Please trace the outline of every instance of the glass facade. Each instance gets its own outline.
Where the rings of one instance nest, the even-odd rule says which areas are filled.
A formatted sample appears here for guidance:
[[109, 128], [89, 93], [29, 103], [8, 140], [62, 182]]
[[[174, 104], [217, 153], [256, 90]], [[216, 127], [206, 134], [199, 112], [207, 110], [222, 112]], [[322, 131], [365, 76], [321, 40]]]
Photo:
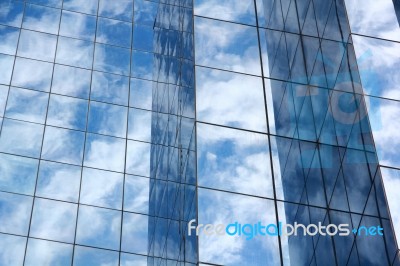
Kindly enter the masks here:
[[[400, 237], [400, 208], [397, 190], [400, 186], [399, 129], [400, 1], [317, 0], [0, 0], [0, 265], [149, 265], [153, 266], [280, 265], [400, 265], [400, 257], [396, 236]], [[259, 236], [249, 240], [242, 236], [187, 233], [192, 220], [195, 226], [207, 224], [295, 224], [349, 224], [351, 228], [381, 226], [384, 232], [382, 236], [370, 236], [354, 233], [344, 236], [335, 235]]]

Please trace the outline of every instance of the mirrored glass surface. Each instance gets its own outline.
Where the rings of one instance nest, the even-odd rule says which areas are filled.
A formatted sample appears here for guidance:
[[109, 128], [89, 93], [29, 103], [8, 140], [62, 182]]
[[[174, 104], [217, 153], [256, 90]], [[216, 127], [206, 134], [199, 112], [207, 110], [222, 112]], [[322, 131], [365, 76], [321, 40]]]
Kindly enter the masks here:
[[197, 99], [197, 115], [198, 120], [206, 122], [244, 129], [266, 132], [267, 130], [262, 82], [260, 78], [205, 68], [196, 67]]
[[151, 144], [135, 141], [128, 141], [127, 152], [127, 157], [126, 161], [127, 163], [126, 168], [126, 172], [130, 174], [143, 176], [150, 177], [150, 156]]
[[61, 11], [58, 9], [43, 6], [28, 4], [26, 4], [25, 9], [23, 22], [22, 27], [26, 29], [37, 31], [54, 34], [58, 34], [60, 19]]
[[9, 192], [20, 193], [29, 195], [33, 195], [34, 193], [38, 164], [38, 160], [31, 159], [22, 157], [3, 154], [0, 154], [0, 169], [1, 173], [0, 180], [0, 190]]
[[237, 0], [231, 1], [227, 0], [223, 1], [211, 0], [213, 1], [205, 0], [195, 0], [194, 3], [194, 14], [196, 15], [219, 19], [229, 21], [247, 24], [254, 25], [256, 24], [256, 20], [254, 12], [254, 4], [252, 0]]
[[152, 53], [148, 53], [136, 51], [132, 51], [132, 56], [131, 75], [132, 77], [141, 78], [145, 79], [152, 80], [153, 76], [153, 60], [154, 56]]
[[136, 176], [126, 175], [125, 178], [124, 202], [124, 210], [134, 212], [142, 213], [147, 214], [149, 209], [149, 199], [150, 179]]
[[87, 134], [86, 144], [85, 149], [85, 158], [84, 165], [90, 167], [120, 172], [124, 172], [125, 158], [125, 140], [117, 138], [104, 136], [93, 134]]
[[81, 192], [80, 203], [102, 207], [110, 208], [115, 209], [121, 209], [122, 205], [123, 178], [123, 174], [116, 173], [99, 170], [84, 168], [83, 170], [82, 177]]
[[134, 20], [135, 24], [141, 24], [150, 26], [154, 26], [154, 22], [156, 18], [157, 14], [158, 7], [158, 3], [156, 2], [144, 0], [134, 0]]
[[119, 256], [118, 252], [111, 251], [92, 248], [80, 246], [75, 246], [75, 250], [73, 262], [73, 266], [74, 265], [78, 266], [97, 265], [118, 266]]
[[132, 255], [134, 254], [125, 253], [121, 253], [121, 260], [120, 265], [123, 266], [137, 265], [138, 266], [147, 266], [147, 258], [146, 256]]
[[199, 65], [212, 67], [244, 73], [257, 75], [261, 74], [257, 32], [255, 28], [231, 23], [196, 17], [195, 22], [196, 61]]
[[2, 38], [0, 41], [0, 53], [8, 54], [13, 55], [16, 53], [17, 46], [17, 42], [19, 37], [19, 29], [12, 27], [11, 27], [0, 25], [0, 36], [1, 34]]
[[49, 94], [41, 92], [11, 87], [8, 98], [7, 102], [7, 106], [5, 112], [6, 117], [30, 122], [34, 122], [44, 124], [45, 120]]
[[154, 51], [153, 46], [153, 42], [156, 42], [154, 34], [155, 28], [154, 30], [152, 26], [140, 25], [135, 25], [133, 31], [133, 49], [141, 50], [145, 51], [152, 52]]
[[130, 107], [129, 111], [128, 138], [135, 140], [137, 140], [149, 142], [151, 141], [151, 130], [152, 112], [144, 110], [131, 108]]
[[128, 112], [128, 108], [120, 106], [102, 103], [95, 102], [91, 102], [90, 107], [88, 125], [88, 131], [101, 134], [114, 136], [119, 137], [126, 137], [127, 118]]
[[51, 92], [55, 93], [87, 99], [89, 98], [89, 94], [91, 78], [91, 71], [83, 69], [65, 66], [55, 64], [54, 73], [52, 87]]
[[153, 81], [152, 83], [152, 81], [137, 79], [131, 79], [130, 92], [130, 106], [133, 107], [140, 108], [148, 110], [152, 110]]
[[394, 229], [397, 239], [400, 237], [400, 209], [398, 205], [400, 201], [399, 202], [399, 197], [398, 188], [400, 185], [400, 170], [381, 167], [382, 177], [384, 185], [386, 197], [387, 197], [391, 217]]
[[72, 256], [73, 246], [68, 244], [46, 241], [35, 239], [30, 238], [28, 241], [26, 256], [24, 265], [34, 266], [39, 265], [47, 266], [54, 265], [70, 265], [72, 260]]
[[132, 27], [132, 23], [129, 23], [116, 20], [103, 18], [99, 18], [98, 21], [96, 40], [98, 42], [130, 48], [131, 46]]
[[122, 251], [130, 252], [134, 253], [147, 255], [148, 239], [148, 223], [149, 217], [145, 215], [136, 214], [124, 212], [123, 216], [124, 216], [123, 220], [122, 235], [122, 248], [121, 246]]
[[19, 155], [32, 157], [39, 158], [41, 150], [42, 139], [43, 135], [44, 126], [36, 124], [29, 123], [4, 119], [3, 124], [2, 130], [0, 138], [0, 151]]
[[129, 97], [128, 99], [129, 91], [129, 79], [128, 77], [100, 72], [94, 71], [92, 77], [91, 100], [94, 100], [102, 102], [118, 104], [119, 105], [128, 105]]
[[85, 134], [82, 132], [58, 128], [47, 126], [45, 130], [45, 134], [43, 143], [42, 158], [48, 160], [66, 163], [78, 165], [81, 165], [82, 163], [83, 150], [85, 138]]
[[26, 238], [22, 237], [3, 234], [0, 234], [0, 250], [2, 250], [2, 253], [0, 255], [0, 264], [5, 265], [23, 265], [24, 255], [25, 254]]
[[[200, 261], [227, 265], [265, 265], [266, 261], [272, 265], [278, 265], [280, 261], [279, 253], [278, 238], [273, 236], [258, 234], [256, 236], [253, 225], [260, 223], [265, 226], [269, 224], [276, 224], [276, 220], [273, 201], [257, 198], [204, 189], [199, 188], [198, 209], [199, 211], [198, 222], [202, 224], [222, 224], [226, 226], [231, 225], [229, 229], [232, 235], [225, 233], [226, 227], [223, 229], [224, 235], [216, 235], [214, 230], [214, 235], [208, 235], [203, 232], [199, 237], [199, 257]], [[250, 223], [249, 229], [239, 236], [237, 232], [239, 223], [243, 226]], [[209, 212], [211, 205], [213, 210]]]
[[96, 15], [97, 13], [98, 4], [98, 0], [64, 0], [63, 3], [63, 9], [80, 12], [88, 14]]
[[86, 206], [80, 206], [79, 211], [79, 217], [78, 221], [77, 230], [76, 242], [79, 244], [96, 247], [104, 248], [108, 249], [119, 250], [120, 240], [121, 212], [113, 210], [92, 207]]
[[36, 190], [36, 195], [42, 197], [59, 200], [74, 202], [78, 201], [81, 176], [81, 169], [80, 167], [63, 164], [55, 163], [53, 162], [41, 161], [40, 166]]
[[273, 196], [272, 180], [270, 171], [269, 158], [268, 140], [266, 135], [259, 134], [236, 130], [201, 124], [198, 124], [197, 128], [198, 136], [198, 179], [199, 185], [208, 187], [254, 195], [269, 197]]
[[9, 55], [0, 54], [0, 83], [2, 84], [9, 85], [11, 80], [11, 76], [14, 62], [14, 57]]
[[53, 64], [39, 61], [20, 58], [16, 58], [15, 64], [12, 81], [12, 85], [20, 87], [42, 91], [49, 92], [50, 88], [51, 81], [53, 69]]
[[62, 4], [62, 0], [29, 0], [29, 2], [40, 5], [48, 6], [52, 7], [61, 8]]
[[7, 86], [0, 85], [0, 117], [3, 117], [4, 115], [5, 109], [7, 98], [9, 91], [9, 87]]
[[64, 37], [59, 37], [58, 42], [56, 60], [57, 63], [69, 65], [78, 67], [87, 68], [91, 68], [93, 59], [93, 52], [94, 46], [92, 42], [80, 40], [73, 39]]
[[50, 62], [54, 61], [55, 52], [56, 50], [57, 36], [52, 35], [44, 33], [36, 32], [25, 30], [21, 30], [21, 32], [18, 49], [17, 55], [28, 58], [42, 60]]
[[100, 0], [99, 9], [99, 16], [101, 16], [123, 20], [128, 21], [132, 21], [133, 9], [133, 0], [126, 0], [114, 1]]
[[36, 198], [33, 211], [30, 232], [30, 236], [52, 240], [60, 241], [70, 243], [74, 243], [74, 236], [77, 211], [77, 205], [75, 204]]
[[0, 14], [0, 23], [6, 25], [17, 27], [21, 27], [22, 20], [23, 16], [24, 4], [23, 2], [11, 1], [2, 1], [0, 4], [0, 10], [3, 10]]
[[86, 121], [88, 106], [88, 101], [69, 97], [62, 96], [51, 94], [50, 99], [47, 117], [47, 124], [49, 125], [85, 131], [86, 127]]
[[96, 17], [88, 15], [72, 12], [67, 11], [63, 11], [62, 16], [60, 28], [60, 35], [68, 37], [78, 38], [83, 40], [94, 41], [95, 34], [96, 28]]
[[0, 192], [0, 217], [2, 221], [0, 225], [0, 232], [21, 235], [27, 235], [28, 233], [29, 222], [33, 199], [32, 197], [25, 196], [6, 193]]
[[117, 74], [125, 75], [129, 75], [130, 63], [130, 50], [123, 48], [112, 46], [97, 43], [96, 45], [94, 63], [94, 69], [97, 70]]

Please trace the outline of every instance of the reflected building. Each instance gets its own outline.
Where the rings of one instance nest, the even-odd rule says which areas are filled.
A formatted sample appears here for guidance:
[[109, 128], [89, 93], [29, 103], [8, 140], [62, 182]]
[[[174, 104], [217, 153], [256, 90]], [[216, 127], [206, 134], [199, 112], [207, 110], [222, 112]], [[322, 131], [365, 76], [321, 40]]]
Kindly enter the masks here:
[[[367, 1], [345, 0], [38, 0], [0, 0], [0, 265], [161, 265], [165, 266], [272, 265], [400, 265], [397, 237], [400, 233], [400, 215], [397, 190], [400, 186], [399, 140], [398, 135], [400, 108], [399, 102], [400, 36], [398, 0]], [[349, 224], [350, 228], [382, 226], [384, 236], [368, 236], [353, 234], [346, 236], [257, 236], [249, 240], [242, 236], [200, 234], [188, 236], [188, 222], [196, 219], [196, 224], [295, 224]]]

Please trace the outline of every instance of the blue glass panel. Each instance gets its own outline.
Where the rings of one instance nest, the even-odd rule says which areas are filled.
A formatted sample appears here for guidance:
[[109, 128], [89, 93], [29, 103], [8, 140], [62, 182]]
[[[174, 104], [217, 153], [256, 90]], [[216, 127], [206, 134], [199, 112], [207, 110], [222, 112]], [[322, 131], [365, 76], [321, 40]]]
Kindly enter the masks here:
[[147, 143], [140, 142], [134, 141], [128, 141], [127, 152], [127, 159], [126, 172], [130, 174], [143, 176], [150, 177], [150, 153], [151, 145]]
[[2, 256], [0, 256], [0, 264], [5, 265], [23, 265], [24, 255], [25, 254], [26, 238], [22, 237], [2, 234], [0, 234], [0, 248], [2, 251]]
[[124, 210], [134, 212], [142, 213], [147, 214], [149, 209], [149, 193], [150, 179], [136, 176], [126, 175], [125, 178], [124, 202]]
[[128, 98], [129, 90], [129, 78], [123, 76], [105, 73], [94, 71], [92, 78], [91, 99], [103, 102], [112, 103], [122, 105], [128, 105], [129, 97]]
[[15, 28], [0, 25], [0, 35], [4, 37], [0, 40], [0, 53], [3, 53], [13, 55], [16, 53], [17, 46], [17, 42], [19, 37], [19, 30]]
[[57, 49], [56, 61], [57, 63], [86, 68], [92, 68], [93, 52], [94, 46], [92, 42], [85, 41], [62, 37], [59, 37]]
[[61, 11], [58, 9], [35, 5], [27, 4], [25, 10], [23, 22], [22, 27], [26, 29], [49, 33], [54, 34], [58, 34], [59, 25], [60, 21]]
[[98, 0], [64, 0], [63, 3], [63, 9], [80, 12], [95, 15], [97, 14], [98, 2]]
[[123, 216], [124, 216], [123, 220], [122, 235], [122, 251], [134, 253], [147, 255], [148, 240], [148, 221], [149, 217], [145, 215], [135, 214], [124, 212]]
[[52, 77], [53, 65], [49, 63], [26, 59], [21, 58], [17, 58], [15, 64], [12, 81], [12, 85], [20, 87], [42, 91], [48, 92], [50, 89], [51, 79]]
[[123, 22], [104, 18], [99, 18], [98, 21], [96, 40], [98, 42], [130, 48], [131, 46], [132, 27], [132, 23]]
[[94, 69], [96, 70], [108, 72], [116, 74], [129, 75], [130, 63], [130, 50], [123, 48], [101, 44], [96, 44], [94, 64]]
[[75, 249], [74, 257], [73, 261], [73, 265], [80, 266], [97, 265], [118, 266], [119, 257], [119, 253], [117, 252], [110, 251], [91, 248], [79, 246], [76, 246]]
[[89, 93], [91, 78], [91, 71], [89, 70], [81, 69], [72, 67], [57, 65], [56, 63], [54, 70], [53, 80], [51, 92], [55, 93], [87, 99], [89, 98]]
[[70, 265], [72, 260], [72, 254], [73, 246], [66, 244], [40, 240], [30, 238], [28, 241], [26, 256], [24, 265], [34, 266], [39, 265]]
[[14, 57], [9, 55], [0, 54], [0, 64], [4, 70], [0, 72], [0, 83], [3, 84], [9, 85], [10, 83], [13, 65], [14, 63]]
[[101, 16], [118, 19], [121, 20], [132, 21], [133, 9], [133, 0], [107, 1], [109, 0], [100, 0], [99, 11], [99, 15]]
[[24, 57], [52, 62], [54, 61], [55, 52], [56, 50], [57, 36], [52, 35], [48, 34], [30, 31], [22, 30], [19, 43], [17, 55]]
[[29, 222], [33, 199], [32, 197], [17, 195], [6, 193], [0, 192], [0, 217], [2, 221], [0, 225], [0, 231], [6, 233], [22, 235], [27, 235], [28, 233]]
[[62, 16], [60, 28], [60, 35], [81, 39], [83, 40], [94, 41], [95, 34], [96, 28], [96, 17], [67, 11], [63, 11]]
[[22, 20], [23, 16], [24, 4], [23, 2], [15, 1], [3, 1], [0, 5], [0, 10], [3, 10], [0, 14], [0, 23], [3, 24], [16, 27], [21, 27]]

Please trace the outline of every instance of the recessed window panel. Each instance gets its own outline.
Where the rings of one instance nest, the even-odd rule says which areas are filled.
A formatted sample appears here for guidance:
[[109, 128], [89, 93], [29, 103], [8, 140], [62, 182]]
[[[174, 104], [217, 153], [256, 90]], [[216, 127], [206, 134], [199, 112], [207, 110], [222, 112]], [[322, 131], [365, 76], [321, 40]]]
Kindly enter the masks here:
[[0, 70], [1, 68], [0, 75], [0, 83], [2, 84], [9, 85], [10, 83], [13, 65], [14, 63], [14, 56], [0, 54]]
[[42, 91], [48, 92], [50, 89], [51, 80], [53, 68], [53, 64], [39, 61], [20, 58], [17, 58], [15, 64], [14, 72], [12, 80], [12, 85], [20, 87]]
[[33, 195], [34, 193], [38, 164], [38, 160], [4, 154], [0, 154], [0, 172], [2, 173], [0, 177], [0, 190], [4, 191], [24, 194], [29, 195]]
[[272, 177], [270, 172], [268, 140], [266, 135], [236, 130], [206, 125], [202, 124], [198, 124], [197, 128], [198, 132], [198, 179], [199, 185], [208, 187], [260, 196], [273, 197]]
[[74, 202], [78, 202], [79, 191], [81, 175], [81, 168], [77, 166], [73, 166], [64, 164], [55, 163], [53, 162], [41, 161], [40, 166], [36, 190], [36, 195], [42, 197], [59, 200]]
[[114, 251], [104, 250], [99, 249], [80, 246], [76, 246], [73, 261], [73, 265], [76, 266], [99, 265], [118, 266], [119, 262], [119, 253]]
[[195, 24], [196, 58], [196, 63], [203, 66], [207, 66], [249, 74], [260, 75], [261, 71], [256, 28], [247, 26], [201, 18], [195, 17]]
[[91, 71], [83, 69], [65, 66], [55, 64], [54, 73], [52, 87], [51, 92], [55, 93], [87, 99], [89, 98], [89, 94], [91, 78]]
[[97, 70], [117, 74], [125, 75], [129, 75], [130, 61], [130, 50], [123, 48], [112, 46], [101, 44], [96, 44], [94, 64], [94, 69]]
[[31, 211], [33, 199], [32, 197], [18, 195], [0, 192], [0, 218], [2, 222], [0, 224], [0, 232], [14, 234], [23, 235], [27, 235], [28, 233], [29, 222]]
[[79, 130], [85, 130], [86, 126], [86, 119], [88, 107], [88, 101], [64, 96], [54, 95], [50, 95], [50, 101], [48, 111], [47, 120], [47, 124], [49, 125]]
[[3, 126], [0, 138], [0, 151], [13, 154], [32, 157], [39, 158], [40, 155], [44, 126], [25, 122], [15, 121], [7, 119], [4, 119]]
[[44, 140], [43, 145], [42, 158], [48, 160], [66, 163], [80, 165], [82, 164], [83, 148], [84, 144], [85, 134], [82, 132], [64, 129], [52, 127], [47, 126], [45, 132]]
[[59, 37], [57, 50], [56, 61], [57, 63], [69, 65], [78, 67], [87, 68], [91, 68], [93, 59], [93, 52], [94, 46], [92, 42], [80, 40], [73, 39], [64, 37]]
[[130, 106], [143, 109], [152, 110], [152, 105], [153, 85], [156, 85], [151, 81], [139, 79], [131, 79], [130, 92]]
[[133, 0], [107, 1], [109, 0], [100, 0], [99, 11], [99, 16], [107, 17], [122, 20], [128, 21], [132, 21], [133, 9]]
[[143, 176], [150, 177], [150, 156], [151, 144], [141, 142], [133, 141], [128, 141], [127, 152], [127, 160], [126, 172], [130, 174]]
[[96, 15], [97, 13], [98, 4], [98, 0], [64, 0], [63, 5], [63, 9], [68, 10], [80, 12], [88, 14]]
[[77, 209], [77, 205], [75, 204], [36, 198], [33, 210], [30, 232], [30, 236], [40, 238], [70, 243], [74, 243], [74, 237]]
[[55, 54], [56, 48], [57, 36], [52, 35], [44, 33], [22, 30], [19, 42], [18, 50], [17, 55], [28, 58], [42, 60], [50, 62], [53, 62]]
[[43, 265], [70, 265], [72, 258], [73, 246], [68, 244], [47, 241], [29, 238], [28, 243], [26, 256], [24, 265], [30, 266]]
[[84, 165], [90, 167], [120, 172], [124, 172], [125, 158], [125, 140], [113, 137], [110, 137], [93, 134], [88, 134], [87, 136], [85, 150], [85, 158]]
[[123, 178], [123, 174], [115, 173], [106, 171], [84, 168], [82, 175], [82, 179], [81, 192], [80, 203], [102, 207], [110, 208], [115, 209], [121, 209], [122, 205]]
[[2, 250], [2, 256], [0, 256], [0, 264], [3, 265], [23, 265], [24, 256], [25, 254], [26, 238], [24, 237], [8, 235], [4, 234], [0, 234], [0, 250]]
[[148, 231], [149, 217], [145, 215], [135, 214], [124, 212], [124, 216], [122, 230], [122, 245], [121, 249], [124, 251], [134, 253], [147, 255], [148, 243], [149, 238], [148, 236], [149, 232]]
[[22, 22], [24, 7], [25, 4], [23, 2], [11, 1], [3, 1], [0, 5], [0, 10], [3, 10], [0, 14], [0, 23], [6, 25], [17, 27], [20, 27]]
[[152, 112], [144, 110], [138, 109], [130, 108], [129, 113], [129, 123], [128, 127], [129, 129], [128, 134], [128, 138], [135, 140], [145, 141], [150, 142], [151, 138], [152, 113]]
[[49, 94], [41, 92], [11, 87], [8, 98], [5, 114], [6, 117], [30, 122], [34, 122], [44, 124], [45, 120], [46, 113]]
[[61, 13], [59, 9], [30, 4], [26, 4], [25, 8], [25, 12], [22, 26], [26, 29], [37, 31], [54, 34], [58, 33], [60, 18]]
[[124, 202], [124, 210], [127, 211], [142, 213], [147, 214], [149, 211], [150, 183], [150, 179], [136, 176], [126, 175], [125, 178]]
[[79, 217], [78, 221], [76, 241], [78, 244], [95, 247], [117, 250], [119, 250], [120, 242], [121, 212], [113, 210], [86, 206], [80, 206], [79, 211]]
[[83, 40], [94, 41], [95, 34], [96, 28], [96, 17], [78, 13], [66, 11], [62, 11], [62, 16], [60, 28], [60, 35], [68, 37], [78, 38]]
[[100, 72], [94, 71], [92, 77], [91, 100], [94, 100], [102, 102], [118, 104], [119, 105], [128, 105], [129, 83], [129, 79], [128, 77]]
[[129, 23], [111, 19], [103, 18], [99, 18], [98, 21], [96, 40], [98, 42], [130, 48], [131, 46], [132, 27], [132, 23]]
[[101, 134], [114, 136], [119, 137], [126, 137], [127, 118], [128, 108], [120, 106], [102, 103], [95, 102], [91, 102], [90, 107], [88, 125], [88, 131]]
[[14, 28], [12, 27], [4, 26], [0, 25], [0, 36], [1, 34], [2, 38], [0, 41], [0, 53], [8, 54], [13, 55], [16, 53], [17, 46], [17, 42], [19, 37], [19, 29]]

